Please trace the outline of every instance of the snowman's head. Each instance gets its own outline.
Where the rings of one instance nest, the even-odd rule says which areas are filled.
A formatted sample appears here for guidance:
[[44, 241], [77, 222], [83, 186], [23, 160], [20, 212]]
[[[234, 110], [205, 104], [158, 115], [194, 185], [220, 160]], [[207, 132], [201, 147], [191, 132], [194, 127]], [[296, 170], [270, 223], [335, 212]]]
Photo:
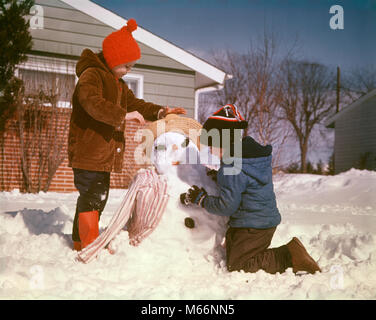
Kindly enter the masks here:
[[147, 146], [148, 153], [152, 164], [156, 167], [158, 173], [165, 174], [171, 171], [176, 171], [176, 166], [180, 164], [195, 164], [199, 163], [199, 150], [200, 146], [199, 139], [200, 131], [202, 127], [200, 123], [191, 118], [183, 117], [173, 114], [169, 114], [165, 118], [152, 122], [147, 128], [152, 134], [154, 140], [149, 140], [149, 144]]
[[170, 170], [174, 170], [174, 166], [182, 164], [197, 164], [199, 161], [199, 152], [198, 148], [195, 143], [193, 143], [191, 139], [185, 135], [181, 133], [171, 131], [162, 134], [155, 139], [154, 142], [151, 156], [151, 160], [157, 170], [159, 174], [167, 174]]

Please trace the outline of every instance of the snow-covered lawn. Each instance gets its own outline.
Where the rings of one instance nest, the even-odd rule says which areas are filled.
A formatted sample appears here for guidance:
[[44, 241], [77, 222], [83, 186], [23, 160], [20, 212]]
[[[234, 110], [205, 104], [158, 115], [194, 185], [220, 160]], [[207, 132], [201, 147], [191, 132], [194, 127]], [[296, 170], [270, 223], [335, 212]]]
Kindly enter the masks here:
[[[71, 246], [71, 231], [77, 193], [65, 194], [56, 193], [22, 194], [17, 191], [0, 193], [0, 299], [241, 299], [376, 299], [376, 172], [352, 170], [336, 176], [326, 176], [291, 174], [274, 176], [275, 189], [282, 220], [274, 236], [272, 246], [282, 245], [295, 236], [300, 238], [311, 255], [317, 260], [323, 271], [319, 274], [295, 276], [290, 268], [283, 274], [271, 275], [261, 271], [254, 274], [239, 272], [228, 273], [226, 269], [223, 248], [217, 244], [221, 241], [214, 231], [223, 232], [223, 220], [196, 209], [196, 229], [189, 229], [184, 226], [184, 218], [192, 213], [180, 205], [177, 197], [171, 197], [168, 207], [160, 224], [153, 234], [137, 247], [128, 245], [128, 232], [122, 231], [114, 241], [117, 252], [114, 256], [103, 250], [96, 260], [88, 264], [77, 262]], [[100, 222], [101, 231], [106, 227], [120, 202], [126, 190], [111, 190], [109, 200]]]

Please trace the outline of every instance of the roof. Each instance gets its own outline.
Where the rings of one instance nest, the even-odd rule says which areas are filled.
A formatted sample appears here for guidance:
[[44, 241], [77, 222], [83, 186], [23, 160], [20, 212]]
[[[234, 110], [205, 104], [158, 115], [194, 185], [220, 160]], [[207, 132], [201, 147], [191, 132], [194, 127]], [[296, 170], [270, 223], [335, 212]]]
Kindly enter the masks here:
[[[188, 67], [208, 79], [205, 79], [198, 77], [200, 79], [201, 87], [205, 87], [220, 84], [222, 85], [227, 78], [231, 77], [224, 72], [205, 61], [171, 43], [140, 27], [138, 27], [133, 33], [135, 40], [152, 48]], [[59, 0], [82, 12], [117, 30], [127, 24], [127, 20], [111, 11], [104, 8], [99, 5], [88, 0]], [[199, 85], [196, 89], [200, 88]]]
[[343, 116], [346, 113], [352, 110], [362, 104], [367, 100], [375, 96], [376, 96], [376, 88], [375, 88], [355, 101], [349, 105], [345, 107], [339, 112], [335, 114], [325, 121], [325, 126], [327, 127], [334, 128], [334, 124], [336, 120]]

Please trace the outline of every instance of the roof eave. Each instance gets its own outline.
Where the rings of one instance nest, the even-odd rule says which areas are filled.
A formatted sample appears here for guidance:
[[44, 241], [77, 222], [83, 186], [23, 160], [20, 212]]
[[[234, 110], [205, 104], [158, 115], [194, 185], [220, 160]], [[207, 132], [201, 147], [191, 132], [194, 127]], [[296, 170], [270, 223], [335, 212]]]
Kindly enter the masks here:
[[335, 126], [335, 122], [338, 118], [342, 117], [345, 113], [351, 110], [361, 104], [365, 101], [374, 96], [376, 96], [376, 88], [366, 94], [356, 100], [347, 106], [342, 109], [342, 110], [335, 114], [325, 121], [325, 126], [328, 128], [334, 128]]
[[[201, 59], [196, 57], [188, 52], [167, 41], [140, 27], [138, 27], [133, 33], [134, 38], [138, 41], [156, 50], [193, 70], [202, 74], [219, 84], [224, 84], [226, 77], [226, 73]], [[127, 24], [127, 20], [107, 9], [99, 5], [88, 0], [60, 0], [76, 9], [85, 13], [107, 25], [115, 29], [119, 29]]]

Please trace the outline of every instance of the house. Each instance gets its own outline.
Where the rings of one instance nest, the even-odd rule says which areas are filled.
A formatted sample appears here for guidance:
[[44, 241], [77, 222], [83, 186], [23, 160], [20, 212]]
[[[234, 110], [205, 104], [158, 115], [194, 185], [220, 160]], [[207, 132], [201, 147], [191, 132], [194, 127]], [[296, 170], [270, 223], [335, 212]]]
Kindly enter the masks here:
[[[102, 42], [105, 37], [112, 32], [119, 29], [127, 24], [127, 20], [120, 16], [88, 0], [36, 0], [33, 10], [30, 14], [30, 30], [33, 40], [33, 46], [26, 62], [18, 66], [16, 75], [23, 79], [27, 89], [31, 89], [46, 86], [58, 94], [58, 106], [66, 110], [66, 118], [70, 113], [70, 101], [77, 78], [75, 74], [75, 65], [80, 56], [83, 49], [88, 48], [95, 52], [99, 52], [102, 47]], [[212, 90], [218, 90], [230, 76], [207, 62], [165, 40], [142, 27], [142, 21], [138, 21], [139, 27], [132, 33], [140, 47], [142, 56], [130, 73], [126, 75], [124, 79], [137, 97], [162, 105], [184, 107], [187, 111], [187, 116], [197, 118], [198, 114], [198, 98], [200, 93]], [[15, 165], [19, 160], [20, 155], [17, 138], [15, 132], [8, 132], [0, 162], [3, 169], [1, 189], [8, 190], [19, 188], [20, 181], [22, 176], [21, 169]], [[127, 166], [122, 174], [114, 176], [112, 187], [126, 187], [138, 167], [134, 163], [133, 154], [137, 143], [134, 142], [133, 135], [139, 127], [136, 123], [129, 123], [127, 129], [127, 151], [125, 155]], [[75, 191], [71, 171], [65, 160], [58, 170], [50, 186], [50, 191]]]
[[[46, 72], [56, 72], [72, 75], [72, 82], [74, 75], [74, 64], [85, 47], [97, 52], [101, 49], [102, 41], [110, 33], [126, 25], [127, 20], [104, 8], [88, 0], [36, 0], [37, 10], [36, 14], [41, 15], [43, 19], [43, 24], [30, 29], [34, 44], [29, 60], [22, 68], [31, 69], [44, 68]], [[133, 35], [140, 46], [142, 57], [125, 79], [139, 97], [163, 105], [186, 107], [189, 116], [197, 118], [197, 95], [204, 90], [218, 89], [228, 76], [222, 71], [182, 49], [144, 29], [140, 25]], [[137, 22], [142, 26], [142, 21]]]
[[328, 119], [325, 124], [327, 128], [334, 128], [335, 132], [334, 154], [335, 164], [335, 173], [345, 172], [351, 168], [356, 168], [372, 170], [376, 170], [376, 88], [370, 92], [364, 95]]

